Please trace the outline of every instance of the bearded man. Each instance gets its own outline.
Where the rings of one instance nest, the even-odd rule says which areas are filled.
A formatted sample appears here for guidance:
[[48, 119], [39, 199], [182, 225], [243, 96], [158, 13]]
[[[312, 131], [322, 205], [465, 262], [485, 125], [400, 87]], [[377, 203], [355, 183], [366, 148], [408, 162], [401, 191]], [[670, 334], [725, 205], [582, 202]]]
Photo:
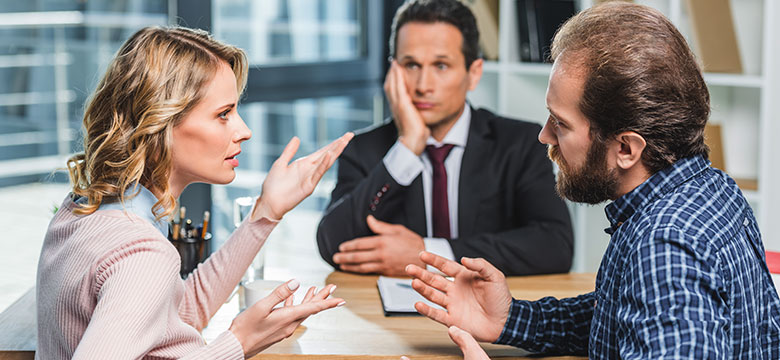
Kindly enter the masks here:
[[549, 146], [549, 156], [560, 165], [556, 188], [561, 197], [592, 204], [612, 200], [606, 208], [611, 238], [596, 279], [595, 291], [573, 298], [526, 301], [512, 299], [502, 273], [483, 259], [462, 258], [460, 264], [423, 251], [420, 260], [455, 278], [453, 282], [413, 264], [405, 271], [414, 277], [413, 288], [447, 311], [416, 303], [417, 311], [447, 326], [468, 360], [487, 357], [474, 339], [517, 346], [536, 353], [586, 355], [594, 359], [698, 358], [780, 359], [780, 300], [766, 265], [763, 245], [754, 214], [733, 179], [710, 165], [703, 133], [709, 114], [709, 94], [700, 69], [682, 34], [660, 12], [645, 6], [621, 2], [610, 2], [585, 10], [566, 22], [555, 36], [552, 48], [553, 65], [546, 98], [550, 116], [538, 139]]

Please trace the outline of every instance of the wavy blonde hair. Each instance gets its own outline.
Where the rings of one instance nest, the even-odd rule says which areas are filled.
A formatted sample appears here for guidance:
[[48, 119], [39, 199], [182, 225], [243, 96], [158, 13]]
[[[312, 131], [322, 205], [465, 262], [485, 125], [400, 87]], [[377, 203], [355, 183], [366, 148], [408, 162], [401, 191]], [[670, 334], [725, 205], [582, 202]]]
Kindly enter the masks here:
[[[162, 195], [151, 209], [158, 219], [169, 215], [174, 211], [176, 200], [170, 191], [168, 182], [171, 172], [173, 129], [202, 98], [207, 84], [214, 76], [221, 61], [228, 63], [234, 72], [240, 94], [245, 89], [248, 67], [245, 53], [239, 48], [216, 41], [205, 31], [176, 27], [146, 27], [133, 34], [121, 47], [87, 104], [84, 115], [84, 152], [73, 156], [67, 162], [73, 194], [88, 198], [87, 203], [76, 208], [75, 214], [92, 214], [106, 198], [126, 201], [125, 191], [132, 186], [136, 188], [140, 184], [150, 189], [155, 189]], [[130, 197], [137, 195], [137, 190]]]

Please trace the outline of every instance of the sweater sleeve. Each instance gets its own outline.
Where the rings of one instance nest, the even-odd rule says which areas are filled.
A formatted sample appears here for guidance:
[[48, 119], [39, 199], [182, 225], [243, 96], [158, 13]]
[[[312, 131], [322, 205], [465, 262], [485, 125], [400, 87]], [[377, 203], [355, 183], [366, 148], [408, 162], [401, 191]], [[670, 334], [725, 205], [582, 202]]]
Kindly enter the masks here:
[[[170, 321], [174, 321], [177, 307], [175, 293], [178, 280], [179, 263], [174, 249], [167, 244], [156, 239], [135, 241], [115, 251], [98, 263], [93, 284], [96, 295], [96, 305], [88, 325], [73, 354], [73, 359], [139, 359], [159, 347], [166, 337]], [[192, 359], [244, 359], [240, 343], [230, 333], [222, 335], [209, 345], [205, 345], [185, 357]]]
[[278, 222], [263, 218], [255, 222], [250, 222], [248, 217], [219, 250], [214, 253], [191, 274], [185, 282], [185, 293], [178, 310], [181, 319], [200, 331], [207, 325], [209, 320], [222, 305], [238, 283], [267, 238]]

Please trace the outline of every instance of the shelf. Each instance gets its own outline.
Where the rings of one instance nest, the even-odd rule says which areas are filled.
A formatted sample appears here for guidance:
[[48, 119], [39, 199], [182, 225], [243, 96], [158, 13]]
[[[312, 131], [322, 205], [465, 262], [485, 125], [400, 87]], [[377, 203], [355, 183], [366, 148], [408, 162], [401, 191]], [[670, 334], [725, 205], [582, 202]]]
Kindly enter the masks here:
[[752, 204], [755, 205], [759, 203], [761, 198], [760, 193], [758, 187], [758, 182], [756, 179], [748, 178], [733, 178], [741, 190], [746, 199]]
[[485, 62], [484, 60], [483, 71], [485, 72], [496, 73], [500, 72], [500, 69], [501, 65], [499, 62], [486, 60]]
[[541, 76], [548, 77], [550, 73], [552, 65], [548, 63], [534, 63], [512, 62], [507, 62], [485, 61], [483, 69], [487, 72], [494, 72], [498, 73], [505, 71], [511, 74]]
[[756, 206], [760, 201], [760, 195], [758, 191], [752, 190], [742, 190], [742, 192], [745, 198], [752, 206]]
[[760, 89], [763, 85], [763, 81], [762, 76], [737, 74], [715, 73], [705, 73], [704, 78], [709, 86], [723, 86], [734, 87], [755, 88]]
[[[502, 72], [502, 67], [510, 74], [520, 75], [549, 76], [552, 65], [547, 63], [529, 63], [517, 62], [485, 61], [484, 66], [484, 71], [498, 73]], [[757, 88], [759, 89], [763, 87], [763, 80], [761, 76], [754, 75], [715, 73], [705, 73], [704, 78], [709, 86], [721, 86], [751, 88]]]
[[546, 63], [510, 63], [505, 65], [509, 72], [514, 74], [521, 75], [529, 75], [542, 76], [549, 77], [552, 67], [552, 64]]
[[756, 179], [748, 178], [733, 178], [739, 187], [744, 190], [753, 191], [757, 191], [758, 189], [758, 182]]

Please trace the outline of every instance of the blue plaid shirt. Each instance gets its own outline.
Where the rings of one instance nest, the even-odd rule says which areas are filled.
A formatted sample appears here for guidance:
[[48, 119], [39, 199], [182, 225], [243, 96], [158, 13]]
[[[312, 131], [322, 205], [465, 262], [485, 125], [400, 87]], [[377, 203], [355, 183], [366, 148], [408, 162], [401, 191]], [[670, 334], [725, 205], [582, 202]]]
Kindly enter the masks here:
[[595, 359], [642, 359], [666, 357], [737, 359], [780, 359], [780, 300], [766, 265], [763, 246], [753, 213], [734, 181], [721, 171], [711, 168], [705, 157], [695, 156], [680, 160], [671, 166], [653, 175], [641, 185], [607, 206], [606, 211], [611, 227], [606, 230], [611, 239], [598, 272], [595, 291], [575, 298], [557, 299], [548, 297], [535, 301], [513, 300], [508, 320], [497, 342], [549, 354], [586, 354]]

